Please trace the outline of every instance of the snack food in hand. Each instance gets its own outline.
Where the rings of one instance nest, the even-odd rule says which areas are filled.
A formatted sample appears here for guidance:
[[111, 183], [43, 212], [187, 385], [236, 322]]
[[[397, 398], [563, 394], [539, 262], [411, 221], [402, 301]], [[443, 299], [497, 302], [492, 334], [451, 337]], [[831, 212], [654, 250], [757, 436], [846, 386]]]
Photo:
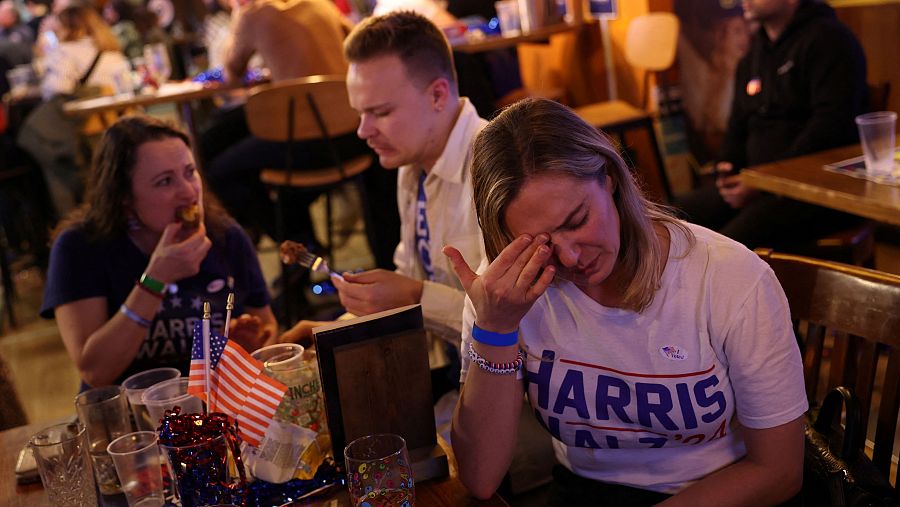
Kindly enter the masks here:
[[200, 209], [198, 203], [186, 206], [179, 206], [176, 210], [176, 219], [181, 223], [183, 227], [191, 229], [199, 227], [200, 223], [201, 215]]

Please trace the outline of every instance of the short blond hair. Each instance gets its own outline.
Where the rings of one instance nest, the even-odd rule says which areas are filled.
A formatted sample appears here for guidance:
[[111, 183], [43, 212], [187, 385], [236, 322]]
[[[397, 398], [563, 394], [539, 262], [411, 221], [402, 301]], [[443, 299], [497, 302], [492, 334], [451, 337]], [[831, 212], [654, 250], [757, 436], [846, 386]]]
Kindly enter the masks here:
[[530, 178], [542, 174], [556, 174], [583, 180], [597, 180], [604, 186], [608, 174], [614, 186], [613, 197], [620, 220], [620, 248], [617, 263], [623, 274], [623, 308], [640, 312], [651, 303], [660, 282], [665, 255], [655, 237], [654, 223], [672, 223], [693, 242], [693, 234], [666, 209], [646, 199], [624, 161], [606, 136], [585, 122], [569, 108], [550, 100], [542, 99], [527, 99], [514, 104], [502, 112], [481, 131], [474, 144], [472, 169], [474, 198], [479, 223], [482, 229], [488, 258], [492, 261], [514, 239], [505, 223], [506, 210]]

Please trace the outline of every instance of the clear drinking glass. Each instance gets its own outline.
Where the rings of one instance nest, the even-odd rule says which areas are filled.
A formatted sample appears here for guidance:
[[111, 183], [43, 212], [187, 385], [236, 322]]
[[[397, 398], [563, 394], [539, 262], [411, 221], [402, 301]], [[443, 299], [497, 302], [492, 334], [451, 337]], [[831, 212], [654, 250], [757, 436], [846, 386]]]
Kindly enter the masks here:
[[151, 418], [149, 413], [142, 400], [143, 393], [149, 388], [162, 382], [180, 377], [180, 371], [175, 368], [157, 368], [138, 373], [127, 378], [123, 381], [122, 385], [125, 389], [137, 430], [142, 431], [155, 431], [158, 425], [158, 421]]
[[87, 390], [75, 397], [76, 410], [81, 423], [86, 429], [90, 455], [98, 488], [103, 495], [118, 494], [121, 489], [114, 465], [107, 451], [107, 447], [111, 441], [132, 431], [124, 387], [114, 385]]
[[897, 113], [889, 111], [880, 111], [860, 115], [855, 118], [863, 151], [867, 173], [874, 176], [891, 176], [894, 170], [895, 162], [895, 133]]
[[122, 436], [110, 443], [107, 450], [113, 460], [129, 507], [161, 507], [165, 502], [161, 469], [162, 462], [158, 444], [158, 435], [153, 431], [141, 431]]
[[171, 410], [176, 406], [181, 407], [181, 414], [198, 413], [203, 413], [202, 400], [187, 393], [189, 378], [180, 377], [162, 382], [146, 389], [142, 395], [142, 400], [149, 414], [151, 421], [158, 425], [167, 410]]
[[331, 446], [324, 411], [324, 399], [314, 353], [297, 344], [278, 344], [261, 348], [250, 354], [256, 359], [263, 362], [265, 374], [285, 384], [288, 388], [274, 416], [275, 423], [270, 427], [258, 450], [249, 449], [245, 456], [245, 462], [253, 475], [273, 483], [281, 483], [295, 476], [302, 479], [311, 479]]
[[344, 453], [348, 477], [348, 485], [351, 502], [355, 507], [367, 503], [371, 505], [404, 507], [415, 506], [414, 481], [405, 441], [401, 436], [393, 434], [377, 434], [358, 438], [346, 446]]
[[44, 488], [47, 493], [50, 505], [57, 507], [81, 507], [87, 505], [97, 505], [94, 480], [89, 459], [87, 435], [84, 426], [74, 423], [51, 426], [40, 431], [31, 437], [29, 444], [32, 448]]

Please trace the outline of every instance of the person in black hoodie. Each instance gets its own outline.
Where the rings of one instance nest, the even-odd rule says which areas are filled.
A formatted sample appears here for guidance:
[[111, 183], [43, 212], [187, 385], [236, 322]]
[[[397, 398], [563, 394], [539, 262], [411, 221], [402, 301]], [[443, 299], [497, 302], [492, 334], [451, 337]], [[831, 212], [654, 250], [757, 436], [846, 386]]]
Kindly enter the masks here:
[[858, 219], [835, 211], [761, 192], [744, 185], [737, 175], [742, 168], [854, 143], [858, 140], [854, 117], [865, 112], [867, 103], [866, 62], [861, 46], [850, 30], [837, 19], [831, 6], [812, 0], [743, 0], [744, 18], [759, 25], [748, 52], [737, 66], [730, 119], [715, 168], [717, 173], [716, 185], [695, 190], [676, 203], [690, 221], [716, 230], [752, 248], [761, 246], [780, 247], [815, 238], [850, 226]]

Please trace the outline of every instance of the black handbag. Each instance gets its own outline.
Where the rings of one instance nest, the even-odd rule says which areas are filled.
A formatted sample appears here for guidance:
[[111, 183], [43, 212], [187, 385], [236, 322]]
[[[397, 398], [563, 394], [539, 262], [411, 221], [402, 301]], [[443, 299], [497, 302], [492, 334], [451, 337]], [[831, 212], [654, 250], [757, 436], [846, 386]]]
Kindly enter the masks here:
[[[805, 432], [805, 451], [802, 505], [812, 507], [895, 507], [899, 505], [892, 487], [888, 481], [861, 450], [867, 430], [861, 426], [859, 401], [848, 388], [840, 386], [828, 393], [813, 423], [807, 425]], [[847, 410], [843, 431], [833, 422], [841, 416], [842, 405]]]

